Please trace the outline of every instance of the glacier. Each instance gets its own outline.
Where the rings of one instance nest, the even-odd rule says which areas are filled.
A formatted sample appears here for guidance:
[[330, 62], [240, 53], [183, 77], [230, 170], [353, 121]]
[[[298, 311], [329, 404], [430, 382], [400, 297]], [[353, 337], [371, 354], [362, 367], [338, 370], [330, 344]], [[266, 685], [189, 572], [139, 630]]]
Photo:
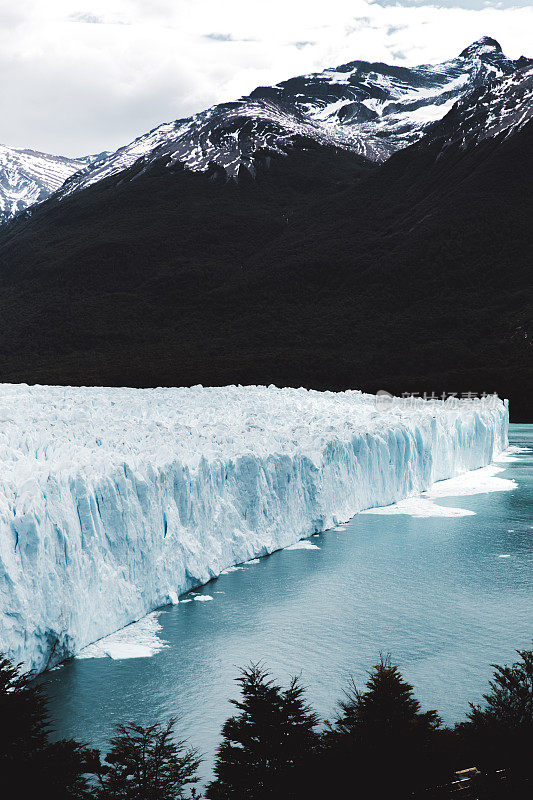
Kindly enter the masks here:
[[494, 398], [378, 402], [375, 396], [353, 390], [339, 393], [277, 387], [244, 386], [140, 389], [122, 388], [81, 388], [0, 384], [0, 651], [27, 670], [43, 671], [82, 651], [87, 646], [139, 619], [233, 566], [284, 547], [350, 519], [357, 512], [419, 495], [437, 482], [489, 464], [508, 447], [508, 403]]

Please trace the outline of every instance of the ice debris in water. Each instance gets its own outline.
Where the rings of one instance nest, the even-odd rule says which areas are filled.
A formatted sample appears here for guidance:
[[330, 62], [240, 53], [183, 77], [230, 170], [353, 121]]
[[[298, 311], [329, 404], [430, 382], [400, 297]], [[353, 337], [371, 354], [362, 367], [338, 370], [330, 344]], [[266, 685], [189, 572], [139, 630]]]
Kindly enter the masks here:
[[308, 540], [303, 540], [295, 543], [286, 548], [288, 550], [319, 550], [320, 548], [316, 545], [312, 543]]
[[155, 612], [132, 624], [96, 642], [81, 650], [76, 657], [83, 659], [109, 657], [116, 660], [151, 656], [168, 646], [168, 643], [160, 639], [158, 634], [162, 629], [158, 619], [160, 612]]
[[507, 447], [508, 409], [503, 402], [491, 399], [448, 402], [418, 400], [381, 409], [373, 396], [356, 391], [337, 393], [255, 386], [138, 389], [50, 387], [0, 384], [0, 649], [16, 663], [38, 670], [48, 668], [234, 566], [290, 545], [372, 506], [384, 506], [422, 493], [435, 483], [486, 465]]
[[465, 496], [492, 492], [509, 491], [517, 488], [518, 484], [514, 480], [497, 477], [499, 473], [503, 472], [505, 468], [492, 464], [483, 468], [477, 469], [461, 476], [437, 482], [424, 495], [431, 498]]
[[446, 517], [448, 518], [475, 515], [474, 511], [465, 509], [438, 505], [430, 500], [422, 498], [408, 498], [388, 506], [369, 509], [360, 513], [365, 514], [400, 515], [400, 514], [423, 518], [438, 517]]

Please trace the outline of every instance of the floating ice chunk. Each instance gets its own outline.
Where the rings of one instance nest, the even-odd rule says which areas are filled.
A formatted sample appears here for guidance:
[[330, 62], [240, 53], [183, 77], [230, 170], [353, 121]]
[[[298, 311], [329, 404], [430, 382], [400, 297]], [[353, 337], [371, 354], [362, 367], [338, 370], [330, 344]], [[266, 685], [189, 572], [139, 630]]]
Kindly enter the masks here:
[[206, 595], [198, 595], [194, 596], [194, 600], [198, 602], [203, 602], [212, 601], [214, 597], [204, 594]]
[[96, 642], [81, 650], [76, 657], [80, 659], [101, 658], [108, 657], [116, 660], [133, 658], [150, 657], [168, 646], [168, 643], [160, 639], [158, 635], [162, 629], [158, 619], [160, 612], [153, 612], [142, 619]]
[[492, 464], [485, 467], [471, 471], [459, 476], [437, 482], [419, 497], [403, 499], [397, 503], [384, 507], [379, 507], [366, 510], [360, 513], [369, 514], [404, 514], [419, 517], [458, 517], [474, 515], [475, 511], [464, 509], [441, 506], [433, 502], [430, 498], [458, 497], [498, 491], [507, 491], [517, 488], [517, 483], [513, 480], [495, 477], [505, 469]]
[[408, 498], [388, 506], [369, 509], [361, 512], [363, 514], [378, 514], [387, 515], [400, 514], [423, 518], [436, 517], [461, 517], [475, 515], [475, 511], [460, 508], [441, 506], [427, 499], [418, 497], [416, 498]]
[[511, 445], [506, 450], [494, 457], [494, 462], [498, 463], [502, 463], [517, 462], [521, 460], [515, 456], [523, 453], [531, 451], [530, 448]]
[[252, 559], [246, 562], [247, 565], [255, 565], [260, 563], [260, 559], [258, 558], [254, 558], [256, 559]]
[[285, 548], [287, 550], [317, 550], [322, 549], [308, 540], [301, 540]]
[[509, 558], [512, 556], [509, 554], [502, 554], [497, 557], [501, 558]]
[[502, 491], [508, 491], [516, 489], [518, 485], [515, 480], [495, 477], [505, 469], [492, 464], [456, 477], [440, 481], [436, 483], [423, 494], [428, 498], [455, 497]]

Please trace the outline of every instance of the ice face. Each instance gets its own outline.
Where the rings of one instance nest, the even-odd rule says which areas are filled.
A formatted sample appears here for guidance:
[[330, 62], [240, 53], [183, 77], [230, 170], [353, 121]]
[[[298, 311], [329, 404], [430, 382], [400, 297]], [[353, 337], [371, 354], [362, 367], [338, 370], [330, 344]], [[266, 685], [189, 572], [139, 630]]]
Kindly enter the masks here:
[[0, 650], [27, 669], [42, 670], [145, 615], [236, 564], [293, 544], [305, 536], [336, 526], [363, 509], [390, 504], [425, 491], [435, 482], [488, 464], [507, 447], [508, 412], [504, 402], [463, 400], [454, 406], [437, 401], [379, 405], [375, 397], [355, 391], [336, 393], [267, 387], [178, 388], [172, 389], [78, 388], [0, 385]]

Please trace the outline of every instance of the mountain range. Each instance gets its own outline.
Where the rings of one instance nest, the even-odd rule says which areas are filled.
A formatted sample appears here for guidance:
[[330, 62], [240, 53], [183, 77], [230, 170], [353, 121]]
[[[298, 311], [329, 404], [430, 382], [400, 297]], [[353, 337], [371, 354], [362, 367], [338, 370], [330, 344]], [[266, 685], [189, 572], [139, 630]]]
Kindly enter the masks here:
[[145, 165], [166, 155], [193, 170], [206, 171], [213, 163], [224, 169], [227, 176], [237, 178], [240, 170], [247, 170], [253, 175], [258, 164], [272, 153], [286, 153], [296, 140], [335, 146], [364, 156], [373, 161], [383, 161], [396, 151], [419, 139], [432, 121], [443, 118], [456, 102], [475, 88], [488, 85], [495, 77], [512, 76], [525, 65], [533, 65], [533, 60], [522, 58], [517, 61], [507, 59], [496, 41], [486, 37], [460, 53], [458, 58], [435, 66], [429, 65], [411, 68], [356, 61], [318, 73], [294, 78], [272, 87], [259, 87], [248, 96], [235, 102], [217, 105], [193, 117], [160, 126], [69, 180], [62, 194], [67, 194], [123, 170], [142, 158]]
[[0, 211], [4, 220], [48, 197], [66, 183], [60, 193], [64, 196], [126, 169], [142, 158], [145, 165], [166, 155], [193, 170], [205, 171], [215, 164], [235, 179], [242, 169], [254, 174], [258, 164], [273, 153], [285, 153], [297, 139], [333, 146], [363, 155], [372, 161], [385, 161], [392, 153], [420, 139], [432, 122], [443, 118], [456, 102], [477, 88], [487, 86], [497, 77], [510, 76], [511, 81], [521, 68], [533, 65], [533, 60], [522, 57], [515, 61], [508, 59], [494, 39], [483, 37], [462, 52], [458, 57], [440, 64], [409, 68], [361, 61], [355, 61], [317, 73], [293, 78], [271, 87], [260, 87], [238, 101], [218, 105], [192, 117], [163, 124], [116, 151], [75, 159], [3, 147], [0, 151]]
[[508, 60], [495, 40], [485, 37], [445, 64], [408, 68], [358, 61], [258, 89], [239, 101], [219, 105], [188, 119], [165, 124], [113, 153], [102, 155], [70, 173], [62, 186], [48, 185], [52, 196], [21, 214], [0, 230], [0, 373], [2, 380], [49, 383], [130, 385], [256, 383], [429, 392], [497, 391], [510, 398], [515, 419], [531, 414], [527, 393], [531, 383], [531, 159], [533, 59]]

